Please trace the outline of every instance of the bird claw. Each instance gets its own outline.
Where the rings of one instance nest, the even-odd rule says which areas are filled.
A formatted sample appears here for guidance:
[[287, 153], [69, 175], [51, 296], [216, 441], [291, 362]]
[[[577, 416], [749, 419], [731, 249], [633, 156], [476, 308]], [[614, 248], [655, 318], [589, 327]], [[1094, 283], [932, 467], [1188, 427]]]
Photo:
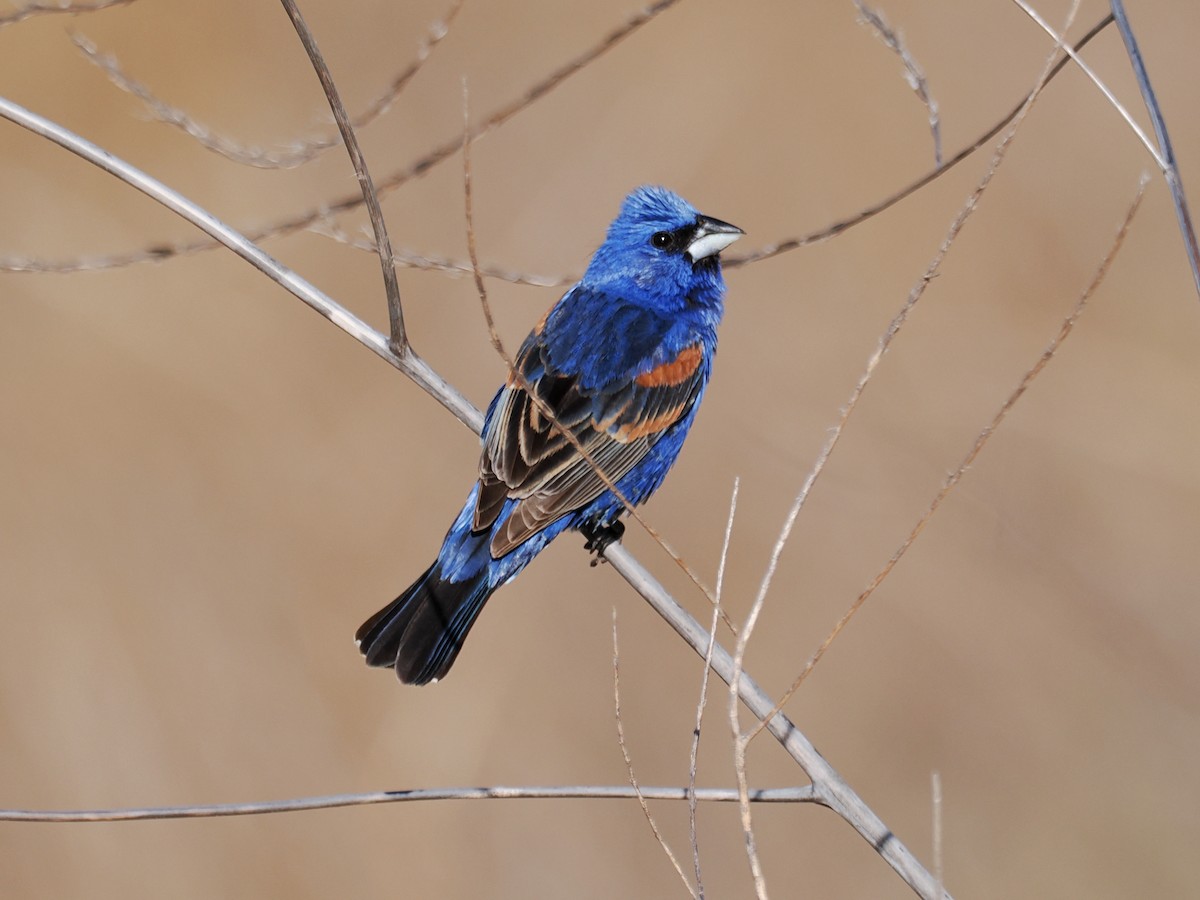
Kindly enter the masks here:
[[605, 525], [592, 524], [581, 528], [581, 532], [586, 538], [585, 549], [595, 555], [590, 563], [590, 567], [594, 567], [602, 562], [606, 562], [604, 555], [609, 546], [620, 541], [625, 531], [625, 525], [618, 520]]

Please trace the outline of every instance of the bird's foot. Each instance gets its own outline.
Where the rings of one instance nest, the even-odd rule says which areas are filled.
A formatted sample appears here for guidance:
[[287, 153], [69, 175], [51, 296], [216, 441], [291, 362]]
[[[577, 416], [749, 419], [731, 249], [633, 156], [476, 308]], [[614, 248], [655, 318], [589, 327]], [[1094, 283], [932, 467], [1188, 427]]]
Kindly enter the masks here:
[[618, 519], [606, 525], [592, 524], [581, 527], [581, 533], [586, 537], [585, 549], [595, 555], [589, 564], [593, 567], [605, 561], [604, 556], [605, 552], [610, 545], [620, 541], [625, 531], [625, 525]]

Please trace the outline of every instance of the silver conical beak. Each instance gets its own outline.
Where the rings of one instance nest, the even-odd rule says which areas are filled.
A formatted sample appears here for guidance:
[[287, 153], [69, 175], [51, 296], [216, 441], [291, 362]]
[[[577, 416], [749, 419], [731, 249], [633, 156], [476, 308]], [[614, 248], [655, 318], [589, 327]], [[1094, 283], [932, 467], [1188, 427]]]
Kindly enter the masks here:
[[693, 236], [687, 247], [686, 252], [694, 262], [719, 253], [745, 233], [741, 228], [723, 221], [705, 216], [699, 216]]

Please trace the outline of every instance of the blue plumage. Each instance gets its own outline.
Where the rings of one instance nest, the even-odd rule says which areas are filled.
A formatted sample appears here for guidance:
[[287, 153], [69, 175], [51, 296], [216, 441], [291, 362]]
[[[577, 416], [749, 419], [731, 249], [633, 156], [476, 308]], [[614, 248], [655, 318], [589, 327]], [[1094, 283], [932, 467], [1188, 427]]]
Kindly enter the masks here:
[[699, 214], [688, 202], [662, 187], [644, 186], [630, 193], [580, 282], [570, 289], [526, 338], [514, 360], [514, 370], [492, 400], [485, 418], [479, 476], [432, 566], [397, 599], [365, 622], [356, 635], [368, 665], [393, 667], [403, 683], [422, 684], [441, 678], [449, 670], [470, 628], [490, 594], [516, 576], [543, 547], [566, 529], [581, 530], [598, 553], [620, 536], [622, 505], [593, 469], [597, 465], [630, 503], [640, 504], [659, 487], [676, 458], [695, 415], [711, 371], [724, 292], [718, 254], [743, 232], [734, 226]]

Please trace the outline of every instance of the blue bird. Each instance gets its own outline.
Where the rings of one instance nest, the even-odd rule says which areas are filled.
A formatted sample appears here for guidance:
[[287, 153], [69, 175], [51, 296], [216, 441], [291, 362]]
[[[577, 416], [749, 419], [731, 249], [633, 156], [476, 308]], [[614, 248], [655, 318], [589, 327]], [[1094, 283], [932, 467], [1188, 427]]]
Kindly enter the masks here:
[[592, 467], [598, 466], [631, 504], [641, 504], [658, 488], [677, 458], [709, 380], [725, 292], [718, 254], [744, 233], [740, 228], [703, 215], [679, 196], [659, 186], [642, 186], [629, 194], [582, 278], [551, 309], [523, 342], [508, 378], [492, 400], [485, 416], [478, 478], [447, 535], [435, 562], [397, 599], [363, 623], [355, 637], [369, 666], [393, 667], [401, 682], [419, 685], [439, 680], [448, 672], [489, 595], [517, 575], [552, 540], [565, 530], [581, 530], [598, 559], [623, 532], [623, 505]]

